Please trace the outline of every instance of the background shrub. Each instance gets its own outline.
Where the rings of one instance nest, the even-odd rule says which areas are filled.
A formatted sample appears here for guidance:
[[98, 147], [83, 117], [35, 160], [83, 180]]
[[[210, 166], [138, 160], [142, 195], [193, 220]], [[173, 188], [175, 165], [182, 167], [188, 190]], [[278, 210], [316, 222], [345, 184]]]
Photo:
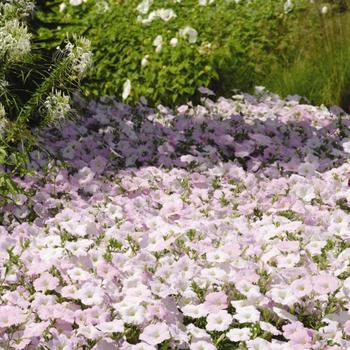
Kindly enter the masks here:
[[[271, 65], [292, 55], [293, 48], [292, 41], [294, 12], [287, 11], [284, 0], [258, 0], [252, 1], [202, 0], [162, 1], [158, 0], [100, 1], [89, 0], [83, 1], [66, 1], [59, 5], [53, 1], [42, 1], [38, 19], [40, 24], [39, 39], [43, 45], [56, 46], [64, 37], [63, 32], [77, 31], [91, 39], [96, 64], [84, 87], [86, 95], [116, 95], [129, 101], [137, 101], [143, 96], [152, 104], [162, 103], [168, 105], [172, 105], [185, 102], [190, 98], [196, 100], [196, 89], [201, 86], [210, 87], [221, 94], [230, 94], [233, 88], [248, 90], [268, 75]], [[154, 16], [154, 21], [147, 21]]]

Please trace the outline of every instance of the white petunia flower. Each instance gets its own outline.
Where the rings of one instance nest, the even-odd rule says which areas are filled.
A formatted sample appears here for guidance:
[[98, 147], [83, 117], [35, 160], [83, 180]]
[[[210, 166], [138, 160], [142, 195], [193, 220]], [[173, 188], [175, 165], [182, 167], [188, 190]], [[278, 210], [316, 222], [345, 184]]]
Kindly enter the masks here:
[[143, 14], [144, 14], [148, 13], [149, 9], [153, 2], [153, 0], [144, 0], [136, 7], [137, 11]]
[[125, 100], [127, 99], [130, 94], [131, 90], [131, 82], [128, 78], [123, 85], [122, 99]]
[[345, 153], [350, 153], [350, 140], [348, 140], [342, 144], [343, 148]]
[[259, 321], [260, 317], [260, 312], [253, 306], [247, 306], [239, 308], [238, 308], [235, 315], [232, 317], [241, 323], [253, 323]]
[[188, 38], [188, 42], [191, 43], [191, 44], [196, 42], [198, 37], [198, 32], [193, 28], [189, 26], [187, 26], [179, 30], [179, 35], [182, 37], [186, 37]]
[[172, 38], [170, 41], [170, 45], [173, 47], [177, 46], [178, 42], [178, 39], [176, 38]]
[[235, 328], [230, 330], [226, 333], [226, 337], [232, 341], [235, 342], [245, 341], [249, 340], [251, 336], [251, 332], [250, 328], [246, 327], [242, 327], [244, 328]]
[[221, 332], [227, 330], [232, 322], [233, 319], [231, 315], [225, 310], [220, 310], [220, 311], [210, 314], [207, 317], [207, 322], [206, 329], [209, 331], [219, 331]]
[[161, 51], [163, 42], [163, 39], [161, 35], [156, 35], [158, 36], [154, 39], [153, 44], [153, 46], [157, 47], [156, 48], [155, 50], [158, 54]]

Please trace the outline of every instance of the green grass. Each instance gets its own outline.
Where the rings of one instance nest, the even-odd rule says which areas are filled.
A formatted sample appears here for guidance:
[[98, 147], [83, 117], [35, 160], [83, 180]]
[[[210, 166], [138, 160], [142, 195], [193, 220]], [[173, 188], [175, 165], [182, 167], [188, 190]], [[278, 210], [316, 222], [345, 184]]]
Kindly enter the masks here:
[[291, 64], [284, 64], [280, 63], [273, 68], [270, 75], [262, 84], [272, 91], [284, 96], [297, 94], [306, 97], [312, 104], [339, 105], [348, 110], [350, 102], [350, 12], [323, 16], [318, 16], [318, 20], [308, 29], [303, 28], [303, 23], [301, 23], [296, 45], [301, 49]]

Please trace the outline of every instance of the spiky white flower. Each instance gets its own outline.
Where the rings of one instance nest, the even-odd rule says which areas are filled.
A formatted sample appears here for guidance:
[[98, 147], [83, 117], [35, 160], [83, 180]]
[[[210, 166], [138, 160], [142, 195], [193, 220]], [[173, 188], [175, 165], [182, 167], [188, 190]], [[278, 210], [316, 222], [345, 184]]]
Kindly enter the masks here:
[[65, 48], [68, 53], [68, 55], [72, 60], [72, 69], [80, 75], [84, 74], [90, 66], [92, 61], [91, 43], [88, 39], [81, 37], [75, 39], [75, 44], [68, 42]]
[[70, 102], [70, 98], [67, 94], [66, 96], [62, 91], [54, 91], [47, 97], [44, 103], [45, 109], [46, 107], [47, 114], [50, 120], [50, 121], [55, 123], [61, 121], [66, 118], [67, 114], [71, 111], [71, 108], [69, 102]]
[[28, 33], [27, 26], [22, 23], [17, 19], [5, 21], [3, 25], [0, 25], [0, 57], [5, 58], [9, 61], [18, 61], [29, 53], [31, 48], [30, 45], [30, 41], [31, 35]]

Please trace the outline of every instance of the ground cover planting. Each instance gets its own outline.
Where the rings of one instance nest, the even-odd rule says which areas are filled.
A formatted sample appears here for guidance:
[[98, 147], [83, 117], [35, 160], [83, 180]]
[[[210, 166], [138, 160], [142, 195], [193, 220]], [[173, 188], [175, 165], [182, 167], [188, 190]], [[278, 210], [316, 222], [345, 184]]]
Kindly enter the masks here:
[[349, 95], [349, 0], [64, 0], [0, 0], [0, 350], [350, 350], [350, 138]]
[[46, 151], [39, 149], [30, 154], [32, 175], [15, 179], [31, 196], [18, 195], [1, 208], [0, 245], [0, 346], [4, 349], [188, 349], [192, 350], [231, 349], [348, 349], [350, 345], [349, 202], [350, 142], [349, 117], [336, 108], [330, 109], [301, 104], [296, 96], [283, 100], [260, 89], [256, 96], [241, 94], [229, 99], [220, 98], [216, 101], [204, 97], [198, 106], [188, 104], [171, 110], [163, 106], [153, 109], [141, 104], [131, 107], [108, 98], [80, 106], [83, 118], [65, 122], [60, 129], [54, 127], [43, 129], [38, 143], [46, 146]]

